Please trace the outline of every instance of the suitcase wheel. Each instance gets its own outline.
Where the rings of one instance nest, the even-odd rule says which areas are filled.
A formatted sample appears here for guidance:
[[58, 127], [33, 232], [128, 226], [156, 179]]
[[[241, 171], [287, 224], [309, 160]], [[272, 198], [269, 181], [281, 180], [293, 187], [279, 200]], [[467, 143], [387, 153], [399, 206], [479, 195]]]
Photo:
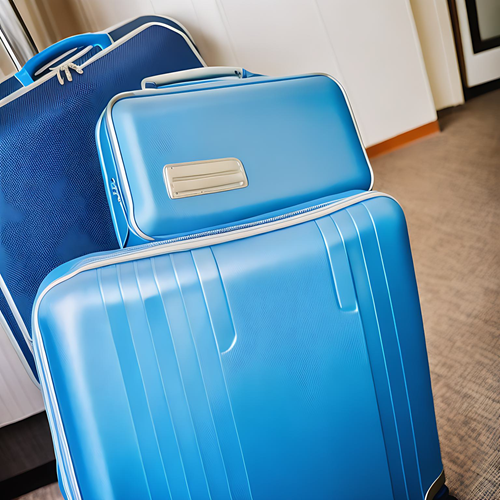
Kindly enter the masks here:
[[443, 485], [436, 495], [435, 495], [433, 500], [457, 500], [455, 497], [451, 496], [448, 487], [445, 485]]

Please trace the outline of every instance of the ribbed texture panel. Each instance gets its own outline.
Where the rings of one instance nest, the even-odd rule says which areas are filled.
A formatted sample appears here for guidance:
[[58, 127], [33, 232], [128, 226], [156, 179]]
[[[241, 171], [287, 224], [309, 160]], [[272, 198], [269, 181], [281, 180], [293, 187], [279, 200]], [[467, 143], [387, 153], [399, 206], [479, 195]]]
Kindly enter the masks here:
[[[144, 469], [152, 499], [252, 499], [239, 440], [223, 373], [216, 335], [229, 341], [234, 333], [222, 287], [210, 248], [192, 253], [188, 252], [104, 268], [98, 271], [101, 293], [116, 347]], [[204, 289], [208, 288], [216, 293], [210, 293], [211, 305], [205, 300]]]
[[[363, 238], [359, 238], [360, 247], [356, 251], [362, 250], [365, 272], [361, 273], [361, 267], [357, 266], [354, 276], [357, 281], [363, 280], [369, 288], [373, 307], [373, 313], [378, 317], [372, 325], [378, 325], [380, 344], [377, 349], [383, 350], [388, 382], [391, 395], [395, 424], [399, 440], [401, 435], [413, 436], [413, 431], [409, 405], [396, 403], [405, 401], [409, 402], [409, 398], [405, 383], [405, 377], [399, 342], [399, 334], [397, 330], [394, 315], [394, 311], [388, 286], [388, 282], [376, 229], [372, 216], [363, 203], [359, 204], [346, 211], [359, 235], [360, 227], [369, 228], [364, 230]], [[392, 449], [394, 453], [399, 447], [409, 500], [417, 499], [426, 494], [419, 480], [420, 474], [416, 454], [416, 442], [415, 447], [401, 446]]]

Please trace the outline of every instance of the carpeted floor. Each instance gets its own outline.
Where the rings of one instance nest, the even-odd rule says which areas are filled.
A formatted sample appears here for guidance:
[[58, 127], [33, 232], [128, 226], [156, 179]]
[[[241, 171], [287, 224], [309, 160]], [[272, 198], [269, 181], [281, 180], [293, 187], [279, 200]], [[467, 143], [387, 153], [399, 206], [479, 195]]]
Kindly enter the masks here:
[[500, 89], [467, 102], [464, 106], [445, 111], [440, 118], [442, 133], [372, 161], [375, 175], [375, 189], [391, 194], [402, 204], [407, 217], [424, 319], [442, 454], [448, 485], [459, 500], [500, 500]]
[[[449, 487], [459, 500], [500, 500], [500, 90], [469, 101], [466, 105], [445, 112], [439, 119], [443, 133], [374, 160], [375, 189], [389, 193], [399, 200], [407, 215], [423, 311], [443, 460]], [[61, 499], [55, 484], [26, 496], [25, 500]]]

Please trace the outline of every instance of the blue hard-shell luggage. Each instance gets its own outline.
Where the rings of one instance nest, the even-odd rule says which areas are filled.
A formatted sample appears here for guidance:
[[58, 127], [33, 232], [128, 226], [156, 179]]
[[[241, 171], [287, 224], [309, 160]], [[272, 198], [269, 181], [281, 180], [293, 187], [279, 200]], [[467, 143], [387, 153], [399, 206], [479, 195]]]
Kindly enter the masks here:
[[[209, 67], [146, 79], [141, 90], [117, 95], [111, 100], [97, 125], [96, 138], [106, 189], [117, 236], [122, 247], [162, 239], [185, 232], [209, 228], [351, 189], [370, 189], [371, 171], [350, 113], [349, 105], [342, 90], [330, 77], [323, 75], [307, 75], [288, 77], [269, 77], [253, 75], [240, 68]], [[148, 84], [161, 88], [147, 88]]]
[[[159, 233], [172, 231], [174, 238], [80, 258], [55, 269], [42, 284], [33, 309], [34, 348], [59, 467], [61, 488], [68, 499], [254, 499], [436, 500], [446, 497], [420, 308], [405, 220], [401, 208], [390, 196], [368, 190], [372, 181], [371, 171], [344, 95], [337, 83], [326, 75], [290, 78], [218, 79], [143, 93], [122, 102], [120, 121], [136, 141], [135, 157], [145, 185], [155, 181], [143, 172], [154, 165], [163, 174], [150, 189], [163, 189], [173, 197], [163, 198], [165, 211], [158, 220]], [[179, 135], [170, 123], [173, 112], [178, 117]], [[206, 71], [190, 72], [187, 77], [206, 76]], [[146, 220], [148, 212], [140, 205], [137, 213]], [[175, 176], [164, 173], [173, 163]], [[186, 73], [172, 76], [174, 81], [186, 78]], [[240, 135], [245, 120], [247, 135]], [[212, 114], [216, 104], [221, 115]], [[231, 134], [230, 119], [237, 131]]]
[[[117, 244], [108, 208], [95, 145], [94, 132], [97, 119], [110, 98], [118, 92], [140, 88], [141, 79], [153, 74], [202, 67], [204, 63], [189, 36], [182, 27], [170, 19], [157, 16], [146, 16], [115, 27], [107, 32], [78, 35], [57, 43], [34, 57], [13, 77], [19, 86], [0, 101], [0, 322], [11, 334], [12, 340], [29, 372], [36, 378], [33, 356], [30, 347], [30, 319], [33, 301], [41, 281], [52, 269], [73, 258], [91, 252], [116, 248]], [[53, 65], [56, 60], [56, 68], [37, 74], [38, 69]], [[56, 59], [66, 53], [66, 59]]]

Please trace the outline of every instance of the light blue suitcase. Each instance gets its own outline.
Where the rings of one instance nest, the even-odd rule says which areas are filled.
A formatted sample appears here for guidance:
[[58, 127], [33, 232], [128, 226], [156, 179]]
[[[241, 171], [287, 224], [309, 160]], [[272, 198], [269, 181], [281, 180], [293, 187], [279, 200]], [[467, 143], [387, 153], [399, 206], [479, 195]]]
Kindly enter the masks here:
[[[117, 237], [122, 247], [162, 239], [186, 232], [210, 228], [352, 189], [370, 189], [372, 180], [370, 167], [356, 130], [344, 92], [332, 78], [326, 75], [308, 75], [288, 77], [268, 77], [254, 75], [240, 68], [208, 67], [144, 79], [141, 90], [119, 94], [112, 99], [97, 124], [96, 139], [106, 190]], [[147, 88], [149, 84], [161, 88]]]
[[145, 16], [112, 28], [106, 32], [77, 35], [61, 41], [33, 57], [17, 74], [0, 86], [0, 155], [0, 324], [7, 332], [28, 372], [37, 384], [33, 355], [30, 349], [30, 323], [33, 300], [44, 277], [57, 266], [76, 257], [92, 252], [118, 248], [104, 190], [94, 139], [95, 123], [110, 98], [118, 92], [139, 88], [142, 78], [153, 74], [203, 66], [203, 62], [193, 43], [182, 27], [170, 19], [159, 16]]
[[418, 297], [403, 213], [394, 200], [377, 192], [366, 192], [294, 210], [262, 221], [79, 259], [52, 272], [42, 285], [34, 308], [33, 325], [35, 352], [60, 473], [60, 482], [67, 499], [275, 499], [430, 500], [446, 497]]
[[[129, 128], [144, 185], [175, 195], [161, 198], [166, 204], [157, 235], [176, 233], [171, 239], [80, 258], [53, 271], [42, 284], [33, 311], [34, 349], [55, 446], [61, 487], [67, 499], [104, 499], [325, 500], [442, 500], [448, 497], [441, 460], [421, 315], [405, 220], [400, 206], [389, 196], [369, 190], [373, 176], [343, 92], [334, 80], [324, 75], [289, 78], [223, 79], [223, 69], [176, 75], [174, 79], [218, 74], [218, 79], [146, 92], [118, 101], [123, 105], [117, 126]], [[179, 175], [169, 177], [164, 166], [181, 163]], [[152, 164], [161, 171], [156, 181], [144, 172]], [[223, 169], [212, 161], [230, 159]], [[200, 193], [199, 179], [210, 194]]]

